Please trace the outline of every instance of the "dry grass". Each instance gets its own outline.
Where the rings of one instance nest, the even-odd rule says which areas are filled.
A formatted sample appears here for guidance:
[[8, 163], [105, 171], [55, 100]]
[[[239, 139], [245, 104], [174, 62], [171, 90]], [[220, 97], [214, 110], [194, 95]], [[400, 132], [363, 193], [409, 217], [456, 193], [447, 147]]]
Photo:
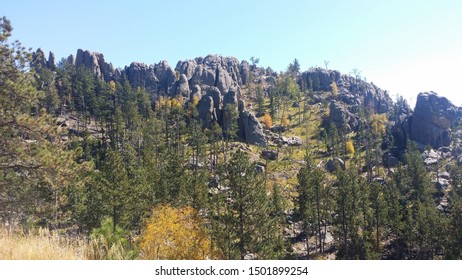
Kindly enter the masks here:
[[84, 240], [75, 238], [75, 240], [63, 237], [54, 232], [44, 229], [39, 229], [36, 233], [26, 234], [8, 232], [6, 229], [0, 228], [0, 259], [3, 260], [78, 260], [87, 259], [86, 254], [88, 250], [88, 245]]

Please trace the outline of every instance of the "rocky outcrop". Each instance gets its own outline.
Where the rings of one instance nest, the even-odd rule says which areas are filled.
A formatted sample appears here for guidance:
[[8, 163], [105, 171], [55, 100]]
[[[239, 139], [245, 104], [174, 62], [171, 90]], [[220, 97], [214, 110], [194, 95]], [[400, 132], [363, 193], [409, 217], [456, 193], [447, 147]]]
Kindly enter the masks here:
[[201, 90], [203, 95], [203, 97], [201, 98], [210, 97], [213, 99], [213, 104], [215, 112], [216, 112], [217, 120], [220, 124], [222, 123], [223, 103], [223, 96], [220, 91], [217, 87], [209, 86], [203, 86]]
[[49, 52], [48, 62], [47, 63], [47, 67], [52, 70], [55, 70], [56, 66], [56, 61], [55, 56], [53, 52]]
[[181, 96], [185, 97], [189, 99], [190, 97], [190, 90], [188, 80], [186, 75], [184, 74], [183, 73], [180, 77], [179, 81], [176, 84], [175, 96]]
[[187, 60], [178, 62], [175, 70], [181, 74], [185, 74], [189, 81], [190, 86], [198, 85], [202, 86], [204, 85], [217, 87], [220, 91], [220, 92], [224, 94], [228, 92], [230, 88], [240, 86], [242, 82], [240, 71], [240, 65], [237, 59], [233, 57], [224, 57], [216, 55], [210, 55], [204, 58], [197, 58], [194, 60]]
[[228, 129], [232, 127], [231, 120], [227, 118], [226, 119], [226, 114], [227, 110], [233, 110], [238, 115], [237, 110], [238, 112], [238, 102], [239, 104], [238, 98], [238, 94], [236, 89], [232, 89], [225, 94], [223, 100], [223, 129], [224, 131], [228, 131]]
[[32, 65], [36, 67], [40, 66], [41, 67], [47, 67], [48, 63], [46, 58], [44, 50], [42, 48], [38, 48], [35, 52], [32, 53]]
[[250, 82], [250, 72], [251, 74], [250, 66], [248, 62], [244, 60], [244, 61], [241, 62], [240, 67], [240, 73], [242, 81], [242, 83], [246, 85], [247, 84]]
[[[341, 75], [340, 72], [333, 70], [328, 70], [321, 68], [313, 68], [302, 73], [298, 82], [302, 90], [310, 89], [314, 91], [326, 91], [330, 92], [332, 83], [335, 82], [338, 89], [338, 96], [334, 97], [339, 101], [342, 101], [348, 107], [348, 111], [352, 113], [357, 113], [361, 107], [365, 107], [373, 109], [373, 113], [383, 114], [389, 112], [393, 105], [393, 101], [389, 96], [388, 92], [379, 88], [372, 83], [368, 83], [358, 77], [354, 77], [347, 75]], [[313, 99], [322, 99], [319, 93]]]
[[194, 60], [188, 60], [184, 61], [179, 61], [176, 66], [175, 69], [175, 71], [180, 72], [178, 73], [183, 74], [186, 76], [187, 80], [190, 80], [195, 72], [195, 70], [197, 66], [197, 62]]
[[32, 54], [32, 60], [31, 64], [38, 70], [40, 68], [47, 68], [51, 70], [56, 70], [56, 61], [55, 56], [53, 52], [49, 52], [48, 59], [48, 61], [46, 57], [45, 52], [41, 47], [34, 52]]
[[213, 97], [209, 95], [207, 95], [202, 97], [198, 105], [198, 112], [200, 121], [202, 125], [202, 127], [207, 128], [211, 127], [212, 123], [218, 121], [217, 115], [215, 110]]
[[246, 111], [242, 111], [244, 112], [240, 113], [239, 122], [240, 135], [247, 143], [252, 144], [259, 146], [267, 146], [267, 141], [264, 134], [263, 129], [260, 123], [253, 113]]
[[136, 62], [132, 62], [130, 65], [125, 67], [124, 72], [126, 75], [130, 84], [134, 88], [140, 87], [145, 89], [149, 91], [152, 90], [157, 89], [157, 85], [159, 81], [155, 74], [154, 67], [153, 65], [149, 66], [143, 63]]
[[447, 98], [438, 96], [435, 92], [425, 92], [418, 95], [415, 109], [410, 121], [410, 138], [423, 146], [429, 145], [435, 148], [443, 146], [447, 146], [451, 143], [450, 128], [456, 118], [462, 115], [459, 108], [453, 105]]
[[111, 63], [106, 63], [103, 54], [86, 50], [78, 49], [75, 59], [74, 64], [77, 68], [83, 66], [89, 69], [93, 74], [95, 76], [101, 79], [108, 81], [113, 79], [114, 69]]
[[161, 90], [166, 94], [168, 94], [171, 87], [172, 87], [176, 80], [176, 74], [173, 68], [171, 68], [167, 61], [164, 60], [159, 62], [159, 63], [154, 65], [154, 73], [160, 84], [160, 90]]
[[149, 65], [149, 66], [143, 63], [135, 62], [131, 63], [129, 67], [125, 67], [124, 71], [132, 87], [136, 88], [140, 87], [146, 89], [149, 93], [154, 94], [169, 95], [170, 89], [174, 88], [176, 77], [175, 71], [172, 69], [166, 61], [162, 61], [157, 64]]
[[332, 101], [329, 106], [330, 111], [329, 118], [330, 121], [335, 124], [338, 130], [344, 133], [348, 133], [357, 128], [358, 122], [357, 118], [354, 114], [350, 113], [345, 105], [340, 102], [336, 101]]
[[315, 91], [330, 91], [332, 82], [337, 82], [341, 76], [340, 72], [332, 70], [328, 70], [321, 68], [313, 68], [309, 70], [302, 73], [301, 77], [300, 82], [302, 89], [304, 88], [311, 89]]

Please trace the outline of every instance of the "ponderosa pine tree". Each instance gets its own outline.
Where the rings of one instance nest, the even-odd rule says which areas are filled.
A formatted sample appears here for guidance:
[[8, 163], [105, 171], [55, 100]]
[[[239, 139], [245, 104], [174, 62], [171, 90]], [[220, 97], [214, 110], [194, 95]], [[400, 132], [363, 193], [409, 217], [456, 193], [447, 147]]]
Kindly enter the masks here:
[[269, 214], [272, 212], [271, 199], [267, 195], [263, 176], [256, 172], [255, 163], [251, 163], [246, 155], [241, 151], [237, 151], [232, 156], [227, 168], [227, 173], [222, 181], [223, 186], [227, 189], [224, 193], [217, 194], [217, 202], [222, 196], [227, 203], [222, 205], [223, 209], [216, 209], [214, 213], [220, 213], [217, 218], [220, 225], [215, 228], [222, 231], [215, 234], [220, 237], [218, 244], [226, 258], [231, 259], [244, 259], [250, 257], [258, 259], [271, 259], [281, 257], [281, 252], [278, 251], [281, 232], [277, 228], [277, 220]]
[[[85, 163], [77, 164], [74, 160], [80, 151], [69, 151], [61, 139], [59, 129], [54, 124], [52, 119], [45, 108], [41, 109], [33, 71], [29, 70], [31, 55], [17, 42], [9, 44], [7, 39], [11, 36], [12, 28], [9, 20], [4, 17], [0, 19], [0, 166], [0, 187], [2, 191], [0, 198], [0, 215], [2, 219], [10, 224], [26, 222], [27, 218], [32, 222], [41, 221], [44, 226], [59, 227], [65, 223], [66, 217], [62, 216], [61, 207], [68, 201], [63, 190], [71, 184], [82, 167], [91, 168]], [[24, 221], [19, 217], [25, 217]]]
[[319, 252], [323, 255], [323, 235], [322, 228], [323, 222], [327, 221], [327, 217], [329, 214], [328, 203], [327, 188], [325, 185], [325, 172], [315, 165], [313, 160], [309, 155], [305, 159], [306, 165], [301, 168], [298, 174], [298, 182], [297, 189], [298, 195], [296, 200], [297, 204], [297, 216], [303, 223], [306, 239], [307, 257], [310, 258], [310, 245], [308, 241], [312, 231], [316, 233], [316, 243], [319, 247]]

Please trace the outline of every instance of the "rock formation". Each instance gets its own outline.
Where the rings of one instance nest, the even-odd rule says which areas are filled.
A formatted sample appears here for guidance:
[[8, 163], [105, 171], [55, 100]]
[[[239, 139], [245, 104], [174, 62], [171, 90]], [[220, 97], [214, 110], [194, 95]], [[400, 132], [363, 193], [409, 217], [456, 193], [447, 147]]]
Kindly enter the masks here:
[[[153, 101], [159, 96], [175, 97], [180, 96], [189, 101], [195, 100], [199, 101], [198, 108], [199, 117], [204, 127], [210, 127], [213, 122], [217, 122], [225, 129], [230, 125], [223, 120], [223, 114], [227, 104], [232, 104], [238, 111], [239, 138], [251, 144], [263, 146], [268, 145], [261, 125], [253, 113], [245, 110], [244, 102], [241, 98], [241, 86], [248, 84], [251, 78], [261, 84], [266, 95], [276, 83], [279, 74], [269, 69], [259, 68], [245, 61], [239, 62], [235, 57], [225, 57], [218, 55], [209, 55], [204, 58], [200, 57], [194, 59], [179, 61], [174, 69], [165, 61], [149, 65], [144, 63], [134, 62], [122, 69], [114, 69], [112, 64], [106, 62], [102, 54], [85, 50], [79, 49], [75, 56], [71, 55], [67, 58], [67, 62], [79, 67], [86, 67], [98, 78], [105, 81], [116, 80], [122, 80], [125, 76], [134, 89], [140, 87], [146, 90]], [[333, 81], [338, 85], [339, 92], [330, 105], [331, 116], [329, 120], [337, 125], [338, 129], [346, 133], [357, 129], [358, 123], [357, 113], [361, 107], [371, 108], [376, 113], [387, 113], [393, 104], [387, 92], [373, 85], [351, 76], [343, 75], [337, 71], [318, 68], [313, 68], [301, 74], [298, 82], [302, 90], [309, 89], [317, 91], [330, 91]], [[43, 50], [39, 49], [34, 55], [35, 63], [53, 69], [55, 62], [54, 55], [50, 54], [47, 62]], [[295, 145], [301, 144], [296, 141]]]
[[240, 120], [239, 118], [240, 123], [239, 127], [240, 131], [240, 134], [247, 143], [256, 145], [261, 146], [267, 146], [267, 141], [264, 134], [263, 129], [260, 123], [253, 113], [247, 111], [243, 111], [240, 115]]
[[435, 148], [443, 146], [447, 146], [451, 143], [450, 128], [456, 118], [461, 116], [461, 110], [450, 102], [447, 98], [438, 96], [435, 92], [425, 92], [418, 95], [415, 109], [410, 120], [410, 138], [418, 143], [422, 145], [429, 145]]
[[332, 101], [329, 106], [330, 113], [329, 116], [330, 121], [334, 123], [339, 131], [344, 133], [348, 133], [357, 128], [358, 124], [357, 117], [350, 113], [345, 105], [341, 103], [336, 101]]
[[112, 64], [106, 63], [103, 54], [86, 50], [78, 49], [75, 58], [73, 62], [76, 67], [84, 66], [89, 69], [95, 76], [106, 81], [112, 80], [114, 71]]

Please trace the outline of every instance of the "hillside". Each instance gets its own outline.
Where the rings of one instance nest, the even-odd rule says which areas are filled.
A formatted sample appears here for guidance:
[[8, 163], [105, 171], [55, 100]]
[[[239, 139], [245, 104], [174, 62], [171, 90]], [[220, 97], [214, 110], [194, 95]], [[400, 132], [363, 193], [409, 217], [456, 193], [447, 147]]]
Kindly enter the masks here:
[[99, 249], [96, 258], [112, 258], [111, 248], [117, 251], [117, 258], [191, 259], [459, 259], [462, 255], [460, 181], [462, 154], [460, 121], [462, 110], [434, 92], [419, 93], [415, 109], [411, 109], [403, 98], [393, 101], [387, 91], [363, 80], [358, 72], [346, 75], [332, 69], [316, 68], [300, 71], [296, 58], [283, 74], [259, 67], [257, 58], [250, 62], [214, 55], [178, 62], [174, 68], [164, 61], [151, 65], [134, 62], [122, 69], [116, 69], [99, 53], [82, 50], [57, 63], [52, 52], [47, 56], [41, 48], [31, 54], [7, 43], [8, 23], [2, 20], [0, 84], [1, 94], [1, 172], [0, 219], [9, 227], [24, 232], [40, 227], [49, 228], [68, 238], [87, 238]]

